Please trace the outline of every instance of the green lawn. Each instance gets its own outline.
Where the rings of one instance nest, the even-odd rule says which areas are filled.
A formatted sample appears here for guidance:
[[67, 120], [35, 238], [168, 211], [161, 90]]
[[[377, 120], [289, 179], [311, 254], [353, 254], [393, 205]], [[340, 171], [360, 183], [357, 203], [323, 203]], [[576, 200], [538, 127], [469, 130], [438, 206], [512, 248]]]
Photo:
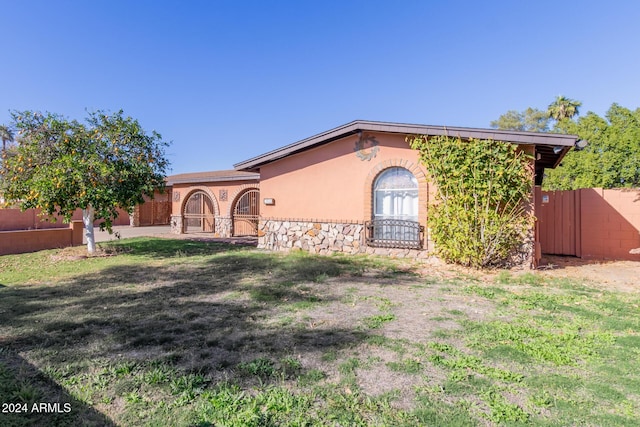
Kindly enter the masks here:
[[383, 426], [590, 425], [594, 426], [637, 425], [640, 414], [640, 294], [608, 291], [589, 281], [503, 272], [488, 279], [483, 275], [439, 267], [428, 274], [415, 273], [425, 265], [384, 258], [267, 253], [251, 248], [207, 242], [143, 238], [118, 241], [102, 247], [104, 256], [85, 258], [79, 248], [0, 257], [0, 426], [140, 425], [175, 426]]

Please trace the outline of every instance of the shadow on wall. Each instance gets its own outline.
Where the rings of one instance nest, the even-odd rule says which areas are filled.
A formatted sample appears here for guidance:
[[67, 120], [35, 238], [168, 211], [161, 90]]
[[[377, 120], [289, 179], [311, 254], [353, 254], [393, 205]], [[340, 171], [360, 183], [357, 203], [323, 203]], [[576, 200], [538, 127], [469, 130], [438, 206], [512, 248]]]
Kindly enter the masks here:
[[618, 189], [614, 190], [592, 189], [581, 189], [581, 207], [582, 223], [581, 227], [582, 241], [582, 257], [588, 259], [613, 259], [640, 260], [640, 190], [634, 189]]
[[597, 188], [568, 191], [559, 191], [541, 192], [541, 197], [537, 198], [537, 209], [540, 231], [540, 240], [543, 254], [552, 255], [566, 255], [577, 256], [583, 259], [614, 260], [640, 260], [640, 189], [616, 189], [606, 190]]

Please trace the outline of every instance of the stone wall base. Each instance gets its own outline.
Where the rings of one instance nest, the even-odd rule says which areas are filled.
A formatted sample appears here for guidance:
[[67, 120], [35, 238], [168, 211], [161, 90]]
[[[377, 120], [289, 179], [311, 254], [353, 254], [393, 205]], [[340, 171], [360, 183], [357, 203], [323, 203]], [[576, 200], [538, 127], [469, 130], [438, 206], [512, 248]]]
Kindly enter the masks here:
[[231, 217], [227, 217], [215, 216], [215, 231], [216, 237], [221, 237], [226, 238], [232, 236], [232, 221]]
[[426, 258], [430, 256], [428, 250], [422, 250], [366, 247], [364, 225], [360, 223], [330, 222], [315, 222], [294, 220], [260, 219], [258, 227], [258, 248], [279, 251], [301, 250], [319, 254], [329, 254], [338, 252], [352, 254], [364, 253], [389, 256], [400, 258]]
[[183, 223], [183, 219], [181, 215], [172, 215], [170, 221], [171, 229], [171, 233], [174, 234], [183, 234], [184, 232]]
[[[228, 238], [232, 236], [232, 221], [231, 217], [226, 217], [216, 216], [214, 219], [214, 230], [212, 234], [216, 237]], [[172, 234], [182, 234], [185, 232], [184, 225], [184, 218], [180, 215], [172, 215], [170, 221]]]

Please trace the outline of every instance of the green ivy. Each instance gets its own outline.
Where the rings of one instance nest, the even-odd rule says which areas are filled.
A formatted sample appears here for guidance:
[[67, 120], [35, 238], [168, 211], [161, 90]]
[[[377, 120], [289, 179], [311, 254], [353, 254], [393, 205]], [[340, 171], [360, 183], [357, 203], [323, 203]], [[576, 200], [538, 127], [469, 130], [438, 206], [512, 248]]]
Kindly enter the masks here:
[[425, 165], [432, 181], [437, 188], [436, 202], [429, 206], [429, 227], [438, 255], [448, 261], [475, 267], [505, 265], [524, 243], [531, 228], [532, 216], [528, 211], [526, 201], [530, 198], [533, 180], [531, 162], [531, 157], [514, 145], [499, 141], [474, 139], [466, 140], [444, 136], [412, 136], [407, 138], [412, 148], [418, 150], [421, 162]]

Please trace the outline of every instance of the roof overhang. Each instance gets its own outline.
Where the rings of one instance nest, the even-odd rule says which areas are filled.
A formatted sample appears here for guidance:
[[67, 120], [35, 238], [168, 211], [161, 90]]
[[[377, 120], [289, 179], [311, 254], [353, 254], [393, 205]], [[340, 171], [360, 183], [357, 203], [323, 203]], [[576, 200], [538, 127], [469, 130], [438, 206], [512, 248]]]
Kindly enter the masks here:
[[239, 171], [245, 171], [258, 172], [261, 166], [303, 151], [320, 146], [359, 132], [378, 132], [411, 135], [421, 135], [438, 136], [445, 135], [467, 139], [488, 139], [523, 145], [536, 145], [536, 164], [544, 168], [553, 168], [557, 166], [565, 155], [576, 143], [578, 136], [574, 135], [528, 132], [492, 129], [436, 126], [356, 120], [352, 122], [296, 142], [239, 163], [235, 164], [234, 168]]
[[168, 176], [166, 180], [167, 184], [171, 186], [178, 184], [197, 184], [213, 182], [247, 181], [259, 181], [259, 174], [251, 172], [232, 170], [227, 171], [216, 171], [189, 173], [179, 174]]

